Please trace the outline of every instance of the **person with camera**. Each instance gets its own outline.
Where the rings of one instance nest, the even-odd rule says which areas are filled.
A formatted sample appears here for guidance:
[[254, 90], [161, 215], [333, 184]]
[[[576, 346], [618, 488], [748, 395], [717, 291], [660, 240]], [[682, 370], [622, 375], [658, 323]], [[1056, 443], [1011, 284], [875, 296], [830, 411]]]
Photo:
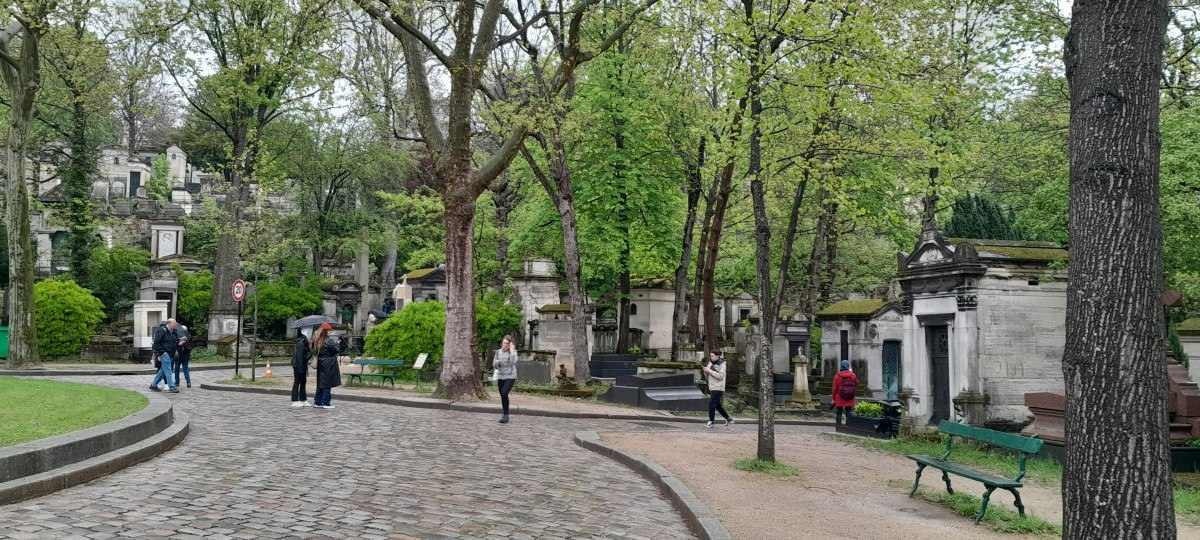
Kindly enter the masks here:
[[710, 400], [708, 409], [709, 419], [706, 426], [712, 428], [715, 418], [715, 413], [719, 412], [724, 419], [726, 427], [733, 424], [733, 420], [723, 407], [722, 403], [726, 380], [726, 364], [720, 351], [713, 350], [711, 354], [711, 359], [703, 365], [703, 371], [707, 377]]

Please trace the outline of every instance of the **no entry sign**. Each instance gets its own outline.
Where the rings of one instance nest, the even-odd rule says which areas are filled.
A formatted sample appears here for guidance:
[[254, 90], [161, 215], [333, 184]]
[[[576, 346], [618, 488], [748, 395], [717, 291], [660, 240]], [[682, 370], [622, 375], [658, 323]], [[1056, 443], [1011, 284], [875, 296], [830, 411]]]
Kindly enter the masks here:
[[242, 302], [245, 296], [246, 286], [245, 282], [241, 280], [236, 280], [232, 286], [232, 296], [234, 301], [238, 303]]

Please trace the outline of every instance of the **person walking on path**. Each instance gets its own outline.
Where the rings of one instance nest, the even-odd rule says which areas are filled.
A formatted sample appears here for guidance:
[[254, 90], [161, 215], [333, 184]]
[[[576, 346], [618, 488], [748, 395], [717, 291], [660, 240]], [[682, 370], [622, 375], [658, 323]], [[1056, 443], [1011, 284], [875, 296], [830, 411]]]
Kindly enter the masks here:
[[834, 377], [832, 386], [833, 392], [833, 404], [836, 411], [836, 424], [841, 425], [843, 414], [848, 415], [851, 410], [855, 407], [855, 401], [858, 379], [855, 373], [850, 370], [850, 362], [847, 360], [842, 360], [840, 364], [840, 370]]
[[307, 398], [306, 384], [310, 358], [313, 349], [310, 340], [313, 331], [312, 327], [304, 328], [297, 334], [292, 362], [293, 374], [293, 382], [291, 394], [291, 407], [297, 407], [311, 406]]
[[504, 424], [509, 423], [509, 410], [510, 404], [509, 395], [517, 379], [517, 362], [518, 358], [511, 336], [505, 335], [502, 340], [500, 348], [496, 351], [493, 363], [493, 367], [501, 397], [502, 413], [499, 423]]
[[156, 356], [157, 373], [150, 387], [151, 391], [160, 391], [159, 381], [165, 381], [170, 392], [179, 393], [172, 366], [173, 357], [177, 354], [179, 338], [176, 332], [177, 324], [174, 319], [169, 319], [157, 327], [154, 333], [152, 345], [152, 354]]
[[325, 409], [333, 409], [334, 407], [331, 403], [331, 389], [341, 385], [340, 370], [338, 363], [338, 357], [345, 349], [344, 342], [337, 336], [331, 334], [332, 326], [328, 323], [324, 323], [318, 331], [314, 346], [317, 356], [317, 389], [314, 406]]
[[719, 412], [724, 419], [727, 426], [732, 424], [733, 420], [723, 407], [723, 397], [726, 381], [726, 365], [719, 351], [712, 351], [711, 356], [711, 361], [706, 363], [702, 368], [707, 377], [710, 400], [709, 399], [707, 428], [712, 428], [715, 420], [715, 413]]
[[[190, 358], [192, 347], [189, 330], [186, 325], [179, 324], [176, 331], [178, 338], [178, 350], [177, 355], [173, 362], [173, 368], [174, 376], [177, 386], [182, 380], [186, 380], [186, 386], [191, 389], [190, 370]], [[181, 371], [184, 379], [181, 379]]]

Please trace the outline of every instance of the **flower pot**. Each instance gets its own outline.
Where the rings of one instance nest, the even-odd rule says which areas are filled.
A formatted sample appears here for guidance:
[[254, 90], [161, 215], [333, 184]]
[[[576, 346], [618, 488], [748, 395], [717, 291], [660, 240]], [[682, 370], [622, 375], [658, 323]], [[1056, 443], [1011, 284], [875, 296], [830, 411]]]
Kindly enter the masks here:
[[836, 426], [836, 432], [878, 438], [895, 438], [897, 430], [894, 419], [883, 417], [878, 418], [859, 416], [848, 412], [843, 423]]

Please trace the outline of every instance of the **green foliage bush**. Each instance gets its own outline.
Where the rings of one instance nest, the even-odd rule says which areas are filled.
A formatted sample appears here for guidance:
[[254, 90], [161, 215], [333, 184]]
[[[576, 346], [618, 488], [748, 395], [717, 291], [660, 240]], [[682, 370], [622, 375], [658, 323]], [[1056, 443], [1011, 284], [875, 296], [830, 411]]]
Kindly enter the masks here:
[[206, 334], [208, 316], [212, 301], [213, 275], [210, 271], [187, 273], [176, 267], [176, 274], [179, 278], [178, 303], [177, 313], [184, 324], [188, 326], [191, 333], [198, 336]]
[[152, 173], [150, 178], [145, 185], [147, 197], [160, 202], [165, 202], [169, 200], [171, 188], [169, 184], [168, 176], [169, 172], [169, 162], [164, 154], [159, 154], [154, 159], [152, 163]]
[[881, 418], [883, 415], [883, 406], [879, 403], [864, 401], [859, 401], [854, 408], [854, 414], [858, 416], [870, 418]]
[[1010, 210], [1006, 210], [990, 198], [975, 193], [956, 200], [953, 206], [953, 214], [945, 229], [946, 236], [966, 238], [1002, 240], [1025, 240], [1025, 235], [1016, 225], [1016, 215]]
[[429, 353], [429, 363], [435, 365], [440, 363], [443, 350], [443, 340], [445, 321], [445, 306], [442, 302], [427, 301], [408, 304], [371, 330], [366, 339], [364, 352], [368, 356], [383, 358], [396, 358], [410, 360], [422, 353]]
[[78, 354], [94, 335], [96, 328], [104, 319], [104, 304], [86, 289], [72, 281], [55, 279], [42, 281], [35, 284], [33, 292], [34, 312], [34, 322], [38, 347], [41, 354], [47, 357], [64, 357]]
[[257, 315], [264, 334], [273, 337], [283, 337], [286, 332], [286, 323], [289, 318], [297, 318], [321, 312], [322, 306], [321, 288], [315, 278], [303, 279], [295, 274], [289, 274], [274, 280], [262, 281], [256, 284], [257, 290], [247, 308], [254, 309], [257, 305]]
[[104, 305], [110, 320], [116, 319], [119, 314], [131, 308], [138, 292], [138, 276], [147, 270], [151, 253], [142, 249], [131, 247], [118, 246], [113, 248], [99, 247], [92, 250], [89, 259], [89, 276], [86, 286]]
[[521, 322], [521, 313], [519, 307], [507, 303], [503, 295], [496, 292], [488, 291], [476, 303], [476, 337], [478, 348], [481, 352], [497, 349], [504, 335], [511, 334], [515, 337]]

